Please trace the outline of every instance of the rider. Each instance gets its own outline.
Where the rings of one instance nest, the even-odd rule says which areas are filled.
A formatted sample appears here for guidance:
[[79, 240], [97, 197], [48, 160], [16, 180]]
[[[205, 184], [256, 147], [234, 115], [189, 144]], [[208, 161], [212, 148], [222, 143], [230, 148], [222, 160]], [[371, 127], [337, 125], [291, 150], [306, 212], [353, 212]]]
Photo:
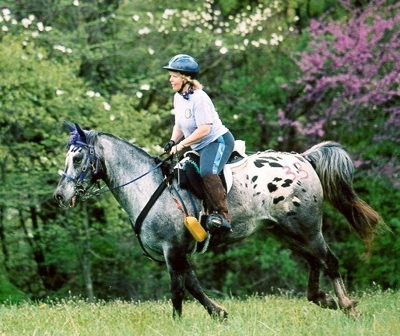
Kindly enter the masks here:
[[200, 174], [202, 178], [207, 206], [210, 213], [207, 222], [215, 227], [221, 227], [231, 229], [230, 223], [231, 217], [228, 211], [228, 205], [226, 192], [219, 175], [234, 149], [234, 138], [230, 131], [222, 123], [209, 96], [203, 91], [203, 87], [197, 79], [199, 72], [199, 65], [192, 56], [180, 54], [173, 57], [164, 68], [169, 71], [172, 88], [175, 92], [174, 99], [175, 122], [171, 138], [164, 147], [165, 152], [173, 154], [180, 152], [186, 147], [190, 147], [200, 154]]

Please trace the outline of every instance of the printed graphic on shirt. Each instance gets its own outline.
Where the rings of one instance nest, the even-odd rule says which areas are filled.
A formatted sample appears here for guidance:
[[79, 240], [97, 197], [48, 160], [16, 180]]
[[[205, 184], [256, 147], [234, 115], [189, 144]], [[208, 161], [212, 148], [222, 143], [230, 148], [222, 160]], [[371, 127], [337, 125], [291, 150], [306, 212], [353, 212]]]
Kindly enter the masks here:
[[192, 110], [189, 108], [188, 107], [185, 111], [185, 117], [186, 119], [190, 119], [192, 116]]

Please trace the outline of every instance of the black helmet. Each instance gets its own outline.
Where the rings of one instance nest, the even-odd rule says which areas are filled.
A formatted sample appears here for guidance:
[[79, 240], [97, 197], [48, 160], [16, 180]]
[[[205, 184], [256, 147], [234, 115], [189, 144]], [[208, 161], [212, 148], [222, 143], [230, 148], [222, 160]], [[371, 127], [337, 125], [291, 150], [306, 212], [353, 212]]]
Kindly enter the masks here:
[[172, 71], [178, 72], [185, 75], [191, 76], [192, 78], [196, 78], [200, 71], [198, 63], [196, 62], [194, 58], [188, 55], [184, 54], [179, 54], [170, 59], [170, 60], [167, 66], [165, 66], [162, 68]]

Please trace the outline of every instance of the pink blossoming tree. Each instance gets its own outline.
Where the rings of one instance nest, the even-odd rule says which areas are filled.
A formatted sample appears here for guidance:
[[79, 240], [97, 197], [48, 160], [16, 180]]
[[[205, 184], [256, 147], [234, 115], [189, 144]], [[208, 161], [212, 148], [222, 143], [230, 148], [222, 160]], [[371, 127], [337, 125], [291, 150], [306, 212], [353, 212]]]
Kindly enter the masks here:
[[311, 22], [308, 50], [295, 55], [295, 61], [301, 72], [300, 77], [290, 86], [286, 86], [292, 97], [285, 109], [278, 112], [278, 122], [284, 131], [281, 139], [287, 143], [282, 145], [289, 148], [298, 145], [300, 141], [308, 145], [324, 140], [336, 140], [359, 151], [361, 160], [356, 164], [366, 163], [372, 155], [380, 155], [379, 167], [375, 167], [395, 180], [399, 171], [400, 117], [400, 3], [390, 4], [384, 0], [374, 0], [365, 8], [352, 8], [349, 0], [341, 1], [349, 13], [348, 20], [343, 22], [329, 20], [327, 16]]

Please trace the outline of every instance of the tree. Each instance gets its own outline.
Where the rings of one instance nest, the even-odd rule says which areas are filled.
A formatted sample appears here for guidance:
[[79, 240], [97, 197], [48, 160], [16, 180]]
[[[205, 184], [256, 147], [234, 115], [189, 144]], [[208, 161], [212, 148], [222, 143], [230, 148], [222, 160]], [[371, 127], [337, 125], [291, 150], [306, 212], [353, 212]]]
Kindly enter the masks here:
[[[377, 0], [363, 9], [351, 8], [349, 2], [343, 2], [349, 12], [347, 21], [330, 21], [326, 16], [318, 20], [313, 20], [310, 27], [310, 41], [307, 50], [296, 54], [295, 61], [301, 71], [293, 86], [288, 86], [290, 99], [286, 107], [279, 112], [279, 121], [287, 135], [290, 129], [296, 132], [296, 140], [305, 143], [300, 146], [308, 145], [323, 138], [341, 140], [370, 157], [367, 144], [374, 143], [381, 146], [378, 152], [393, 164], [392, 174], [394, 178], [399, 164], [394, 162], [397, 145], [400, 141], [400, 134], [398, 126], [400, 122], [400, 113], [398, 84], [400, 77], [400, 9], [399, 4], [385, 6], [386, 1]], [[282, 132], [283, 139], [289, 142], [289, 137]]]

